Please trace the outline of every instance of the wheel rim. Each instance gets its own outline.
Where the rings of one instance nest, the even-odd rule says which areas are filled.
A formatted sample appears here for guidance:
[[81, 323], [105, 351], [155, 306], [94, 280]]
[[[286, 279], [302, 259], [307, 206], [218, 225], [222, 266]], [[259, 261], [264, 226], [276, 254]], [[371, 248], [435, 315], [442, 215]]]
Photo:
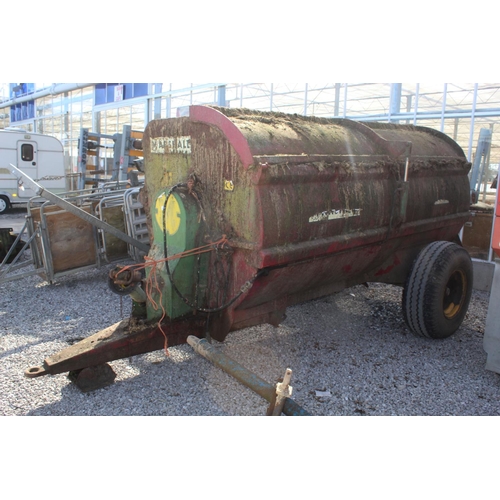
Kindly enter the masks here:
[[6, 210], [7, 206], [7, 204], [4, 198], [0, 197], [0, 212], [2, 212]]
[[450, 277], [446, 286], [443, 301], [443, 310], [444, 316], [448, 319], [453, 319], [462, 309], [465, 300], [467, 289], [467, 278], [465, 274], [462, 270], [456, 270]]

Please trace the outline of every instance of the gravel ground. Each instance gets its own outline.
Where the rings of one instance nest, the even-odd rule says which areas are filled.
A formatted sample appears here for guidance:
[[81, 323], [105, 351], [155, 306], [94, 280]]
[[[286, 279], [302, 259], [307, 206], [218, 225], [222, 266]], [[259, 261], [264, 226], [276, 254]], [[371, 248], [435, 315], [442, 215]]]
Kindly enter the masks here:
[[[484, 370], [485, 355], [481, 345], [489, 294], [475, 291], [469, 313], [461, 329], [452, 337], [443, 341], [420, 339], [409, 333], [400, 316], [401, 289], [391, 286], [374, 284], [367, 288], [358, 286], [326, 298], [290, 308], [283, 324], [277, 328], [265, 325], [231, 333], [223, 344], [215, 343], [219, 349], [270, 383], [274, 383], [288, 367], [292, 369], [293, 399], [312, 415], [500, 415], [500, 380], [498, 375]], [[30, 379], [24, 377], [25, 370], [77, 340], [94, 333], [129, 315], [130, 302], [109, 292], [106, 283], [108, 267], [61, 278], [51, 286], [36, 276], [4, 284], [0, 298], [0, 355], [2, 359], [0, 371], [0, 415], [264, 415], [267, 405], [265, 401], [193, 351], [188, 345], [170, 348], [168, 356], [159, 351], [111, 362], [117, 376], [115, 385], [84, 395], [63, 374]]]
[[[292, 369], [293, 399], [313, 416], [460, 415], [500, 415], [500, 375], [484, 370], [486, 357], [482, 345], [489, 293], [474, 291], [469, 312], [462, 326], [453, 337], [439, 341], [415, 337], [407, 329], [400, 314], [401, 289], [390, 285], [370, 284], [368, 288], [361, 286], [350, 288], [329, 297], [289, 308], [286, 319], [279, 328], [263, 325], [231, 333], [224, 343], [214, 343], [216, 347], [273, 385], [288, 368]], [[129, 297], [121, 298], [108, 290], [106, 277], [111, 266], [58, 278], [52, 286], [36, 275], [0, 285], [0, 415], [63, 415], [72, 416], [165, 415], [261, 416], [266, 414], [267, 402], [185, 345], [170, 348], [168, 357], [162, 350], [109, 363], [117, 374], [114, 385], [84, 395], [64, 374], [30, 379], [23, 375], [28, 367], [41, 365], [44, 359], [78, 340], [94, 333], [128, 316], [131, 308]]]

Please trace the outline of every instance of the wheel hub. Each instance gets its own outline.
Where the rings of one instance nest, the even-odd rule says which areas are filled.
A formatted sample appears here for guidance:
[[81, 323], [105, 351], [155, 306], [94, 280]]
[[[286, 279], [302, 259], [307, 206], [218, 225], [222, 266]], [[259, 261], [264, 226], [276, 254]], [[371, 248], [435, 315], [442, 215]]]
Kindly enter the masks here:
[[443, 313], [447, 319], [451, 319], [457, 315], [463, 306], [465, 300], [467, 288], [467, 278], [462, 270], [456, 270], [451, 276], [446, 286], [443, 301]]

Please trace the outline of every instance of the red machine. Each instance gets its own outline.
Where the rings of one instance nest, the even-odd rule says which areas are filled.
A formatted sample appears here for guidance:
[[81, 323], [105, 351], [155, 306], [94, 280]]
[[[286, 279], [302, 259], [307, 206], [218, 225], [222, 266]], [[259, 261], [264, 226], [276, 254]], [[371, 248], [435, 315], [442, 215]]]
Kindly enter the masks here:
[[466, 313], [472, 289], [472, 267], [470, 257], [460, 244], [458, 234], [469, 217], [469, 163], [459, 145], [442, 133], [422, 127], [306, 117], [237, 109], [191, 106], [186, 117], [151, 121], [145, 130], [143, 140], [145, 184], [141, 198], [148, 213], [151, 249], [145, 264], [139, 268], [117, 269], [110, 278], [118, 290], [131, 294], [136, 304], [133, 326], [127, 319], [45, 360], [43, 366], [27, 370], [30, 377], [85, 369], [111, 360], [159, 349], [186, 341], [189, 335], [223, 340], [230, 331], [262, 323], [279, 324], [288, 306], [327, 295], [356, 284], [376, 281], [404, 286], [402, 311], [409, 328], [416, 334], [439, 339], [451, 335], [460, 325]]

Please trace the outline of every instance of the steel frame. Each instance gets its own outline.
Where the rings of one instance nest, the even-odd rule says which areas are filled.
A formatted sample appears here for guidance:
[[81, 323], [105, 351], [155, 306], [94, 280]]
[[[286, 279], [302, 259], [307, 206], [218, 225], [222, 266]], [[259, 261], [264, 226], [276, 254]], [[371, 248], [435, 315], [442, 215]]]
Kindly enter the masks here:
[[[466, 141], [462, 140], [462, 145], [470, 160], [474, 143], [477, 139], [478, 131], [476, 120], [480, 119], [493, 126], [500, 121], [500, 84], [439, 84], [327, 83], [288, 84], [284, 83], [220, 83], [185, 84], [157, 83], [150, 85], [151, 93], [146, 97], [93, 107], [93, 123], [100, 121], [96, 118], [101, 112], [132, 106], [143, 106], [143, 118], [145, 126], [153, 118], [175, 116], [179, 107], [195, 104], [212, 104], [259, 109], [328, 117], [340, 117], [366, 121], [406, 122], [415, 124], [437, 119], [442, 132], [449, 119], [470, 120]], [[59, 90], [78, 89], [84, 84], [54, 84], [50, 89], [40, 90], [25, 98], [36, 98], [50, 94], [56, 97]], [[493, 139], [491, 161], [500, 164], [500, 144]], [[37, 129], [37, 122], [42, 116], [32, 120], [27, 120], [27, 124]], [[13, 101], [9, 100], [0, 103], [0, 109], [8, 108]], [[16, 126], [24, 126], [24, 122], [16, 122]], [[23, 96], [15, 98], [16, 103], [22, 100]], [[107, 124], [105, 128], [112, 128], [114, 124]]]
[[[63, 271], [55, 272], [52, 257], [51, 245], [47, 227], [45, 208], [55, 203], [38, 196], [31, 199], [27, 206], [26, 222], [16, 238], [12, 248], [20, 241], [24, 241], [23, 249], [16, 256], [11, 263], [6, 263], [12, 252], [9, 252], [0, 264], [0, 283], [17, 280], [34, 275], [38, 275], [49, 282], [53, 282], [56, 278], [109, 264], [110, 260], [107, 255], [105, 240], [102, 233], [106, 230], [97, 225], [97, 219], [102, 222], [102, 207], [114, 205], [128, 205], [132, 206], [132, 202], [137, 203], [131, 196], [137, 192], [137, 188], [108, 190], [104, 186], [99, 192], [89, 189], [76, 192], [64, 193], [61, 199], [66, 202], [65, 207], [72, 205], [75, 210], [84, 203], [91, 201], [96, 204], [96, 218], [89, 214], [83, 213], [82, 218], [93, 225], [94, 233], [94, 242], [96, 249], [96, 262], [91, 265]], [[128, 244], [128, 256], [137, 261], [144, 255], [147, 242], [142, 234], [140, 240], [136, 239], [137, 231], [134, 218], [130, 208], [125, 208], [126, 224], [127, 233], [121, 236], [133, 239], [136, 245], [141, 245], [144, 249]], [[35, 225], [33, 219], [32, 210], [35, 206], [40, 208], [40, 221]], [[15, 272], [29, 266], [33, 266], [22, 272]], [[35, 243], [38, 238], [40, 246]], [[120, 232], [115, 229], [115, 233]]]

